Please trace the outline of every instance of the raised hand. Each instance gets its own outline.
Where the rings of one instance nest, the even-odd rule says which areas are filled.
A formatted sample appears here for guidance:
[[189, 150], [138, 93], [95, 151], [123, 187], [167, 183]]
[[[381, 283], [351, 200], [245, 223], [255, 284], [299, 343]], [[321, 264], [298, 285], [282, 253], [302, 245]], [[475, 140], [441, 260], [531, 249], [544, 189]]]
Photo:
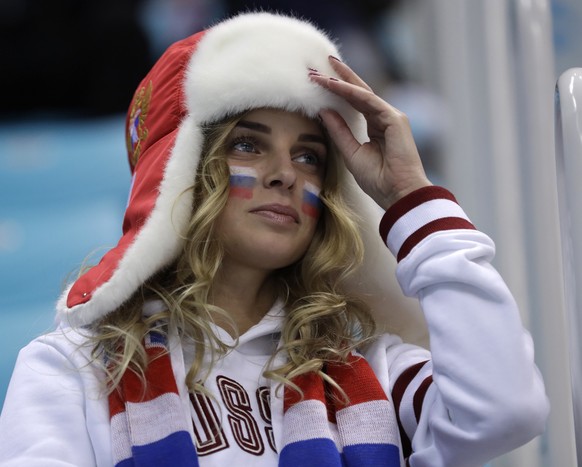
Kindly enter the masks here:
[[309, 71], [309, 76], [313, 81], [344, 99], [365, 117], [369, 142], [361, 144], [356, 140], [343, 118], [335, 111], [327, 109], [321, 111], [320, 116], [331, 137], [344, 157], [346, 165], [362, 189], [383, 208], [387, 209], [398, 200], [407, 194], [417, 189], [431, 184], [426, 175], [406, 116], [374, 93], [370, 87], [348, 66], [334, 57], [329, 57], [330, 62], [340, 79], [324, 75], [314, 70]]

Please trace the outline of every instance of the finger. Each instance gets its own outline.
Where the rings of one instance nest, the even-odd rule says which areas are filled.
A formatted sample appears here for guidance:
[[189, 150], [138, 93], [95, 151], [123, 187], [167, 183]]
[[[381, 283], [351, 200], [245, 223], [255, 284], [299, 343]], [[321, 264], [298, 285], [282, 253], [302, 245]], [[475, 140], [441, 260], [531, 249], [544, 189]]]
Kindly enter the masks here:
[[331, 138], [348, 163], [349, 165], [349, 160], [357, 151], [361, 146], [354, 136], [344, 119], [335, 111], [328, 109], [322, 109], [319, 114]]
[[331, 55], [329, 57], [329, 61], [332, 67], [336, 72], [341, 79], [349, 83], [367, 90], [373, 92], [372, 88], [362, 79], [346, 64], [336, 57]]
[[337, 81], [330, 78], [328, 89], [332, 92], [342, 97], [358, 111], [365, 114], [372, 114], [384, 112], [389, 109], [390, 106], [382, 99], [371, 91], [344, 81], [338, 80]]
[[382, 117], [382, 123], [387, 124], [396, 116], [399, 115], [399, 111], [372, 92], [359, 86], [331, 77], [318, 73], [311, 72], [309, 75], [311, 79], [335, 94], [343, 98], [358, 111], [367, 116], [378, 116]]

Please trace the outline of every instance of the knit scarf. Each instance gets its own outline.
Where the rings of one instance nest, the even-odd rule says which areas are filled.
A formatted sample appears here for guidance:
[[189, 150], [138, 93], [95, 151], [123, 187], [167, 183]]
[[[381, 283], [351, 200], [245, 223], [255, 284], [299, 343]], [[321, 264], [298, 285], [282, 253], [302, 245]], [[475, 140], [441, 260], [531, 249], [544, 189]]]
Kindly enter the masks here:
[[[349, 401], [338, 390], [314, 373], [301, 375], [291, 380], [303, 391], [303, 397], [293, 389], [285, 388], [282, 444], [279, 448], [279, 467], [368, 467], [398, 467], [400, 462], [398, 427], [393, 407], [366, 360], [353, 353], [347, 363], [327, 364], [325, 371], [343, 390]], [[184, 409], [172, 369], [166, 338], [157, 332], [149, 332], [144, 342], [149, 361], [145, 374], [145, 387], [140, 378], [130, 369], [125, 372], [118, 387], [109, 395], [109, 403], [113, 459], [115, 467], [199, 467], [199, 462], [191, 435], [192, 425], [189, 411]], [[330, 429], [330, 423], [337, 425], [337, 430]]]

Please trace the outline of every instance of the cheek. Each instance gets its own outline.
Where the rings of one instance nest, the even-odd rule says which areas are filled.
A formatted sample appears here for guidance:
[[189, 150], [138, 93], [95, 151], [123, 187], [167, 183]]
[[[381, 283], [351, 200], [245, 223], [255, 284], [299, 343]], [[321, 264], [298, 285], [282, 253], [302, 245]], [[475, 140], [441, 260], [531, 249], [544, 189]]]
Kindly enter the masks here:
[[230, 183], [229, 196], [235, 198], [248, 199], [252, 199], [257, 176], [255, 169], [249, 167], [229, 166], [230, 172], [229, 185]]
[[308, 216], [316, 220], [319, 219], [320, 214], [322, 209], [322, 203], [320, 197], [319, 198], [320, 189], [316, 186], [308, 182], [305, 182], [303, 190], [302, 211], [304, 213]]

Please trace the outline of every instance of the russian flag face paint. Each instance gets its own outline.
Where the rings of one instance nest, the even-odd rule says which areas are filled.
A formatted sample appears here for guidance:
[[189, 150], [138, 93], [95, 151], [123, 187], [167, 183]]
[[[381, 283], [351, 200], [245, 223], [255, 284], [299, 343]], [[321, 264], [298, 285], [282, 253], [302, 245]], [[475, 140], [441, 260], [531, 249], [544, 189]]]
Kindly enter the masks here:
[[308, 182], [304, 183], [303, 193], [302, 212], [311, 217], [318, 220], [322, 207], [322, 203], [319, 196], [320, 190], [318, 187]]
[[255, 169], [248, 167], [230, 166], [230, 187], [229, 196], [245, 199], [251, 199], [253, 196], [253, 190], [256, 183], [257, 174]]

